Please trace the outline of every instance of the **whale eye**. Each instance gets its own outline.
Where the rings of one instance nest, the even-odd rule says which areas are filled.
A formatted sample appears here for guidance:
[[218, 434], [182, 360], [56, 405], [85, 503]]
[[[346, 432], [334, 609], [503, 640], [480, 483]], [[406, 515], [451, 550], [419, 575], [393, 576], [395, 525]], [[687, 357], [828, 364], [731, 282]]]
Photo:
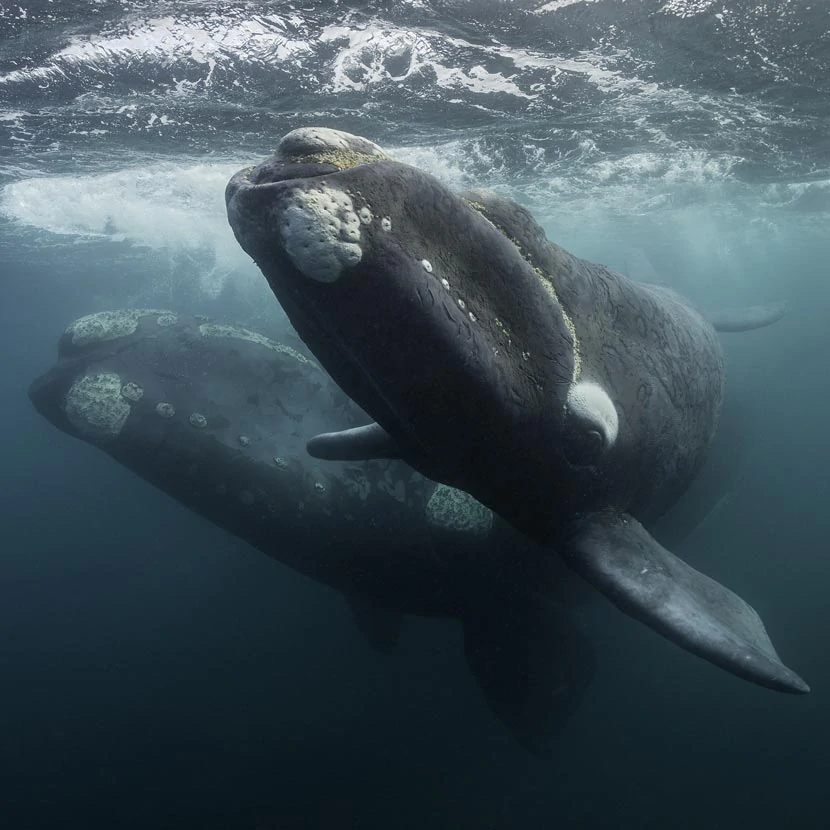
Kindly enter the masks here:
[[569, 462], [577, 466], [586, 466], [598, 463], [602, 457], [616, 442], [619, 426], [616, 408], [605, 390], [595, 382], [583, 381], [574, 385], [569, 392], [566, 407], [566, 430], [564, 438], [564, 452]]
[[605, 441], [602, 433], [595, 429], [583, 430], [576, 424], [566, 437], [564, 450], [567, 460], [575, 466], [589, 466], [598, 463], [604, 454], [606, 449]]

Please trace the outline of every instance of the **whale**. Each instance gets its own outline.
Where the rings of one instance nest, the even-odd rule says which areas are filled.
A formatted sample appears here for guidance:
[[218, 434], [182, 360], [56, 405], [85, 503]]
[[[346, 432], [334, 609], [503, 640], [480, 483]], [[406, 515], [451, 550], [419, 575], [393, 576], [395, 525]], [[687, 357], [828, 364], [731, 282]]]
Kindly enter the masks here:
[[468, 494], [427, 479], [401, 461], [319, 462], [306, 453], [306, 442], [319, 431], [347, 428], [369, 420], [308, 354], [247, 327], [151, 308], [130, 308], [92, 313], [72, 322], [59, 338], [57, 363], [32, 382], [28, 395], [39, 413], [61, 431], [101, 451], [190, 510], [300, 574], [343, 595], [361, 635], [380, 653], [395, 651], [405, 615], [459, 620], [464, 633], [464, 658], [488, 706], [521, 745], [539, 757], [548, 757], [559, 735], [577, 709], [593, 678], [597, 659], [594, 644], [575, 615], [590, 594], [568, 570], [544, 554]]
[[[525, 208], [505, 197], [483, 189], [457, 192], [423, 170], [398, 162], [367, 138], [311, 126], [286, 133], [269, 159], [235, 173], [225, 191], [228, 220], [238, 242], [257, 264], [302, 341], [343, 390], [373, 419], [370, 424], [319, 434], [307, 444], [311, 456], [326, 460], [402, 459], [425, 476], [468, 493], [531, 540], [558, 556], [620, 609], [683, 648], [741, 678], [781, 692], [806, 693], [810, 688], [778, 655], [757, 612], [734, 592], [690, 566], [658, 541], [649, 529], [681, 499], [701, 470], [717, 432], [725, 385], [725, 358], [715, 325], [686, 299], [665, 286], [636, 282], [606, 267], [577, 258], [553, 242]], [[775, 310], [719, 321], [726, 330], [746, 330], [775, 320]]]

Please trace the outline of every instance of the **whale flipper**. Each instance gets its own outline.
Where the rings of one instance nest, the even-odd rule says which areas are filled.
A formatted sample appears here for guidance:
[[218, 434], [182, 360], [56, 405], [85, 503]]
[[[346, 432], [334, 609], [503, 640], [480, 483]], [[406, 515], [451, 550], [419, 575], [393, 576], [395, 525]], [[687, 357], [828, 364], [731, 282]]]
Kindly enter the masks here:
[[778, 302], [762, 305], [758, 305], [740, 308], [724, 309], [719, 311], [709, 312], [705, 315], [717, 332], [741, 332], [753, 330], [769, 326], [782, 318], [786, 310], [786, 302]]
[[310, 439], [307, 444], [307, 451], [314, 458], [332, 461], [359, 461], [375, 459], [400, 459], [401, 453], [396, 443], [380, 425], [374, 422], [367, 425], [341, 431], [321, 434]]
[[727, 588], [694, 569], [663, 547], [633, 517], [613, 511], [602, 511], [588, 516], [579, 521], [559, 550], [569, 564], [624, 612], [639, 620], [681, 647], [744, 679], [782, 692], [805, 693], [810, 689], [803, 680], [781, 662], [758, 615], [752, 607]]
[[496, 589], [491, 601], [474, 605], [462, 616], [465, 655], [468, 665], [493, 713], [504, 723], [522, 746], [538, 756], [549, 757], [560, 733], [579, 704], [592, 679], [595, 668], [594, 647], [572, 621], [564, 607], [536, 591], [506, 589]]

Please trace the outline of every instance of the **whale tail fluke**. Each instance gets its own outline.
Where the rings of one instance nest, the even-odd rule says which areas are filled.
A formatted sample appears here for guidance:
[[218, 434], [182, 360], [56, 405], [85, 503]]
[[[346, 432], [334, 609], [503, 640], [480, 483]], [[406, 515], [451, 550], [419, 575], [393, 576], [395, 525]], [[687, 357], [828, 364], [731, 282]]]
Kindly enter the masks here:
[[494, 596], [492, 604], [478, 604], [463, 615], [464, 649], [467, 663], [489, 707], [525, 749], [542, 758], [549, 758], [562, 731], [578, 707], [594, 675], [596, 661], [594, 647], [577, 626], [567, 608], [536, 591], [513, 591], [508, 588]]

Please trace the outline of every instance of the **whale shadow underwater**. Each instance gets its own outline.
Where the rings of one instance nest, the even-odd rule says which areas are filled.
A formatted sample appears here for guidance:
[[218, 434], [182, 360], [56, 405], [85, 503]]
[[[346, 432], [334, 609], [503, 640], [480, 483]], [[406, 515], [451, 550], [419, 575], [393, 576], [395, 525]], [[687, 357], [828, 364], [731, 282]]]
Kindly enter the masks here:
[[29, 396], [37, 410], [60, 430], [99, 449], [183, 505], [281, 563], [345, 596], [356, 625], [376, 651], [394, 652], [405, 614], [458, 619], [463, 626], [465, 659], [491, 710], [525, 748], [543, 758], [581, 701], [595, 672], [595, 649], [570, 612], [588, 596], [583, 585], [549, 556], [537, 556], [534, 546], [466, 493], [430, 481], [400, 461], [323, 463], [308, 456], [306, 442], [321, 430], [345, 428], [368, 420], [311, 358], [250, 329], [153, 309], [125, 309], [92, 314], [73, 322], [59, 340], [57, 364], [30, 385]]
[[[170, 497], [281, 563], [345, 596], [358, 627], [377, 651], [394, 652], [404, 614], [458, 619], [463, 627], [465, 659], [491, 710], [526, 749], [544, 758], [581, 701], [593, 677], [597, 658], [590, 639], [573, 619], [573, 609], [591, 597], [587, 586], [557, 559], [514, 530], [466, 493], [431, 481], [400, 461], [319, 462], [308, 455], [305, 442], [322, 430], [344, 429], [369, 421], [310, 357], [249, 329], [149, 308], [94, 313], [71, 323], [60, 339], [57, 364], [33, 382], [28, 393], [37, 410], [57, 428], [99, 449]], [[742, 422], [736, 417], [697, 481], [663, 523], [661, 538], [679, 543], [713, 511], [729, 492], [740, 462]]]
[[[551, 242], [527, 210], [507, 198], [482, 190], [458, 193], [422, 170], [397, 162], [366, 138], [323, 128], [301, 128], [284, 135], [272, 157], [233, 176], [225, 190], [228, 218], [239, 244], [256, 262], [302, 340], [337, 383], [374, 421], [368, 425], [320, 434], [307, 444], [311, 455], [323, 459], [401, 458], [426, 476], [469, 493], [526, 536], [552, 551], [622, 610], [685, 649], [746, 680], [783, 692], [807, 693], [808, 685], [781, 661], [757, 612], [734, 592], [686, 564], [648, 531], [680, 500], [700, 472], [717, 431], [724, 393], [724, 356], [714, 324], [682, 297], [664, 286], [635, 282], [605, 267], [579, 259]], [[776, 320], [781, 309], [756, 307], [745, 312], [720, 313], [714, 321], [721, 330], [742, 331]]]

